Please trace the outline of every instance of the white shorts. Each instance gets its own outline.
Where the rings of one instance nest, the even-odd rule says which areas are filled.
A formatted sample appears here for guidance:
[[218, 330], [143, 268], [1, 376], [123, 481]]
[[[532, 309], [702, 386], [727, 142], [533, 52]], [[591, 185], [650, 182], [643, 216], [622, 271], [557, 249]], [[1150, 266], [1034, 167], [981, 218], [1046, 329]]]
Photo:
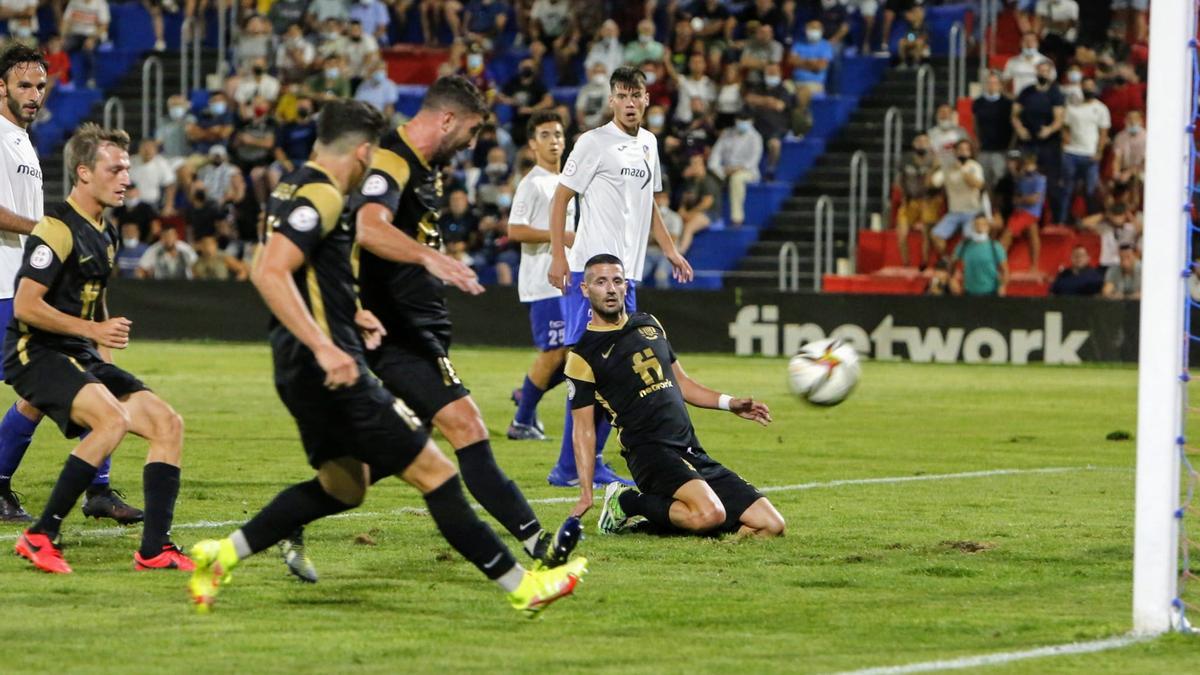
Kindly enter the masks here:
[[848, 4], [855, 6], [860, 14], [864, 17], [871, 18], [875, 17], [878, 11], [879, 5], [879, 0], [850, 0]]

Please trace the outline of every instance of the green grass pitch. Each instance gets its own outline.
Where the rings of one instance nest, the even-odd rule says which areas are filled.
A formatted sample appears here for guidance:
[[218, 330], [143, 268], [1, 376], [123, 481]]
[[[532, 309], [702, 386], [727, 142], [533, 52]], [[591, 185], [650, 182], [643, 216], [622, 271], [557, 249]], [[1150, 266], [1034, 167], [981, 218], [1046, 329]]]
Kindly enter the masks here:
[[[690, 375], [718, 389], [768, 400], [777, 421], [768, 430], [719, 412], [695, 411], [699, 437], [709, 452], [761, 487], [789, 487], [769, 494], [790, 524], [786, 538], [771, 542], [598, 536], [592, 510], [579, 551], [591, 559], [591, 572], [576, 594], [530, 622], [511, 610], [500, 592], [442, 542], [428, 517], [404, 509], [423, 506], [415, 492], [394, 480], [375, 488], [358, 514], [313, 524], [309, 547], [323, 578], [315, 587], [292, 581], [273, 550], [241, 565], [210, 617], [192, 614], [181, 573], [134, 574], [131, 559], [139, 532], [84, 520], [76, 509], [64, 530], [72, 577], [40, 575], [14, 556], [0, 559], [0, 604], [4, 611], [2, 671], [137, 672], [167, 671], [260, 672], [829, 672], [1009, 651], [1119, 635], [1130, 623], [1134, 443], [1105, 441], [1107, 431], [1135, 429], [1136, 371], [1124, 368], [971, 367], [865, 363], [862, 384], [848, 402], [831, 410], [805, 406], [787, 395], [784, 360], [681, 355]], [[284, 486], [309, 475], [291, 420], [274, 394], [266, 346], [136, 342], [117, 362], [138, 374], [185, 415], [187, 437], [175, 539], [182, 545], [230, 531]], [[456, 365], [484, 411], [500, 462], [534, 501], [575, 496], [544, 484], [558, 443], [511, 443], [502, 437], [513, 410], [508, 398], [532, 356], [529, 351], [465, 349], [454, 352]], [[1018, 662], [992, 672], [1194, 673], [1200, 646], [1190, 638], [1171, 636], [1113, 652]], [[70, 447], [51, 424], [43, 424], [15, 482], [33, 513], [40, 509]], [[117, 453], [113, 483], [139, 505], [144, 443], [131, 437]], [[1063, 471], [872, 483], [834, 482], [1049, 467]], [[549, 395], [540, 410], [552, 437], [561, 432], [562, 390]], [[558, 526], [569, 505], [543, 501], [534, 506], [548, 527]], [[10, 546], [19, 528], [3, 526], [0, 545]]]

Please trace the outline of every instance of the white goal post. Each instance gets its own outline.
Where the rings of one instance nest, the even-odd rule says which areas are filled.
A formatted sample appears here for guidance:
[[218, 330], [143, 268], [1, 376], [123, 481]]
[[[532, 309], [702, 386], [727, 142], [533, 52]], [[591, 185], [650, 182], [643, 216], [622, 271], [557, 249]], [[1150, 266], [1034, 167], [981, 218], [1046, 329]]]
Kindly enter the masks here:
[[1181, 503], [1181, 447], [1184, 431], [1186, 382], [1183, 378], [1188, 337], [1185, 333], [1186, 257], [1189, 222], [1192, 135], [1193, 57], [1196, 32], [1196, 0], [1156, 0], [1151, 17], [1144, 222], [1142, 295], [1139, 340], [1136, 500], [1133, 590], [1133, 631], [1139, 634], [1157, 634], [1182, 626], [1182, 613], [1175, 608], [1179, 570], [1179, 524], [1175, 514]]

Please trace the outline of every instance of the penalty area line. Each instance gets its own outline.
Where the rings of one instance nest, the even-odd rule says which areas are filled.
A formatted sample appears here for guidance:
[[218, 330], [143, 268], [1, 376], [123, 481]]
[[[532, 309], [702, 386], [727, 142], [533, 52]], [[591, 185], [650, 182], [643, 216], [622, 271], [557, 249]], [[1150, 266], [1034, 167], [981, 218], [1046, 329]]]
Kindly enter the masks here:
[[[965, 479], [1034, 474], [1055, 474], [1099, 470], [1092, 466], [1076, 467], [1054, 467], [1023, 469], [1001, 469], [941, 474], [927, 474], [856, 479], [847, 479], [787, 485], [760, 487], [762, 493], [801, 491], [862, 485], [899, 484], [913, 482]], [[376, 517], [394, 515], [428, 515], [427, 509], [416, 507], [402, 507], [386, 511], [351, 511], [326, 517], [332, 519]], [[204, 529], [242, 525], [246, 519], [217, 521], [207, 520], [173, 524], [172, 530]], [[126, 527], [107, 527], [73, 532], [72, 536], [95, 537], [114, 537], [133, 533], [133, 529]], [[528, 499], [530, 504], [560, 504], [575, 503], [578, 497], [571, 496]], [[18, 533], [0, 535], [0, 541], [15, 541]], [[471, 504], [477, 510], [482, 508], [477, 504]]]
[[963, 669], [1006, 664], [1023, 660], [1061, 656], [1088, 654], [1127, 647], [1153, 639], [1154, 636], [1124, 635], [1099, 640], [1047, 646], [1025, 650], [978, 655], [945, 660], [932, 661], [893, 666], [877, 667], [840, 673], [837, 675], [893, 675]]

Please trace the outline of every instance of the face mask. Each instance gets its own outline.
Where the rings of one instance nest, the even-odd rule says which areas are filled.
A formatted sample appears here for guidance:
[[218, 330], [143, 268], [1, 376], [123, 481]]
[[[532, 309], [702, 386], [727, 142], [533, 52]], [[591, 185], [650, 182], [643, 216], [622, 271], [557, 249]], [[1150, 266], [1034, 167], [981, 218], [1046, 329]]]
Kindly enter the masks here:
[[322, 34], [326, 41], [332, 41], [337, 39], [341, 35], [337, 32], [326, 32]]
[[1037, 48], [1022, 48], [1021, 52], [1024, 56], [1032, 58], [1038, 54]]
[[329, 68], [325, 70], [325, 75], [326, 79], [334, 80], [338, 78], [340, 74], [340, 70], [337, 68]]
[[169, 113], [170, 118], [174, 120], [180, 120], [184, 118], [187, 113], [187, 108], [181, 107], [171, 107]]
[[988, 241], [990, 235], [986, 232], [979, 232], [973, 228], [966, 233], [969, 239], [974, 242], [980, 243]]
[[386, 72], [382, 71], [378, 71], [372, 74], [372, 78], [375, 82], [380, 84], [384, 82], [387, 78]]
[[497, 196], [497, 206], [502, 209], [506, 209], [511, 207], [513, 199], [511, 195], [506, 193], [502, 193]]
[[1037, 80], [1039, 86], [1044, 86], [1048, 84], [1050, 80], [1049, 78], [1044, 76], [1038, 75]]
[[1135, 134], [1139, 133], [1143, 128], [1139, 125], [1133, 124], [1129, 124], [1125, 127], [1131, 134]]
[[657, 80], [657, 75], [653, 72], [648, 72], [644, 74], [647, 86], [655, 84]]
[[916, 148], [912, 151], [919, 157], [924, 157], [927, 153], [929, 149], [921, 147], [923, 148]]
[[135, 248], [139, 245], [140, 241], [136, 236], [131, 238], [123, 238], [122, 241], [123, 247], [129, 249]]
[[769, 87], [776, 87], [780, 85], [782, 81], [781, 76], [775, 75], [768, 75], [764, 77], [765, 84]]
[[253, 66], [253, 72], [255, 76], [262, 76], [267, 71], [261, 66]]
[[227, 105], [223, 102], [215, 102], [210, 105], [210, 110], [212, 114], [218, 116], [223, 115], [227, 110]]
[[303, 120], [309, 117], [311, 113], [310, 109], [305, 108], [301, 108], [297, 110], [297, 115], [299, 119]]
[[255, 116], [260, 118], [263, 117], [267, 114], [268, 110], [267, 106], [256, 106], [253, 111]]
[[1083, 92], [1083, 98], [1088, 101], [1096, 99], [1099, 95], [1093, 90], [1087, 90]]
[[1083, 78], [1081, 72], [1077, 71], [1070, 71], [1068, 74], [1068, 78], [1069, 82], [1073, 83], [1077, 83], [1081, 82]]
[[965, 155], [961, 155], [957, 156], [957, 158], [960, 163], [964, 164], [972, 158], [968, 155], [964, 156]]
[[598, 85], [604, 85], [607, 81], [606, 76], [602, 74], [592, 75], [591, 82]]
[[502, 163], [490, 163], [485, 166], [485, 171], [489, 176], [498, 177], [503, 177], [508, 171], [507, 165]]
[[822, 35], [822, 31], [818, 29], [814, 29], [812, 30], [806, 30], [806, 37], [809, 42], [816, 42], [821, 40]]
[[984, 96], [985, 100], [992, 102], [994, 102], [1000, 99], [1001, 95], [998, 93], [993, 94], [989, 93], [985, 93]]
[[127, 209], [130, 209], [135, 207], [141, 203], [140, 197], [136, 198], [131, 198], [127, 197], [124, 201], [124, 204]]
[[665, 116], [662, 114], [654, 114], [648, 116], [647, 120], [649, 126], [654, 127], [662, 127], [665, 123]]
[[468, 69], [475, 70], [482, 68], [483, 64], [483, 57], [478, 54], [472, 54], [467, 57], [467, 63]]
[[18, 26], [15, 32], [18, 38], [27, 38], [32, 36], [33, 32], [31, 28], [27, 26]]
[[949, 130], [954, 128], [955, 124], [953, 120], [939, 120], [938, 127], [943, 130]]
[[735, 127], [738, 132], [744, 134], [749, 132], [752, 128], [752, 122], [749, 120], [737, 120], [735, 123]]

